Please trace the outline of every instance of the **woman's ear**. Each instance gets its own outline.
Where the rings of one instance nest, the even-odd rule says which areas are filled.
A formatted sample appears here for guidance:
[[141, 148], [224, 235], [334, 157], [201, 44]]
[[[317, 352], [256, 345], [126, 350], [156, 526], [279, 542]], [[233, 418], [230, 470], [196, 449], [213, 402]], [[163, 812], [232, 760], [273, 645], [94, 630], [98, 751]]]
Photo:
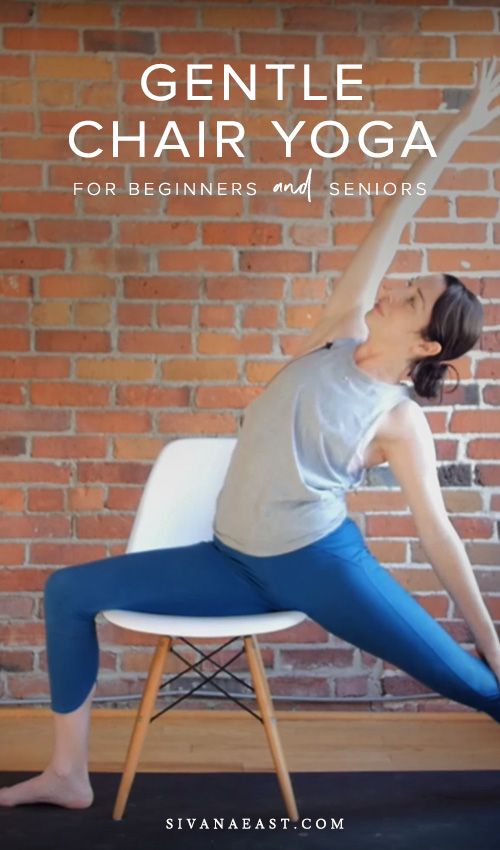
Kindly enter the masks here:
[[417, 353], [421, 358], [437, 356], [442, 350], [442, 346], [439, 342], [421, 339], [416, 343]]

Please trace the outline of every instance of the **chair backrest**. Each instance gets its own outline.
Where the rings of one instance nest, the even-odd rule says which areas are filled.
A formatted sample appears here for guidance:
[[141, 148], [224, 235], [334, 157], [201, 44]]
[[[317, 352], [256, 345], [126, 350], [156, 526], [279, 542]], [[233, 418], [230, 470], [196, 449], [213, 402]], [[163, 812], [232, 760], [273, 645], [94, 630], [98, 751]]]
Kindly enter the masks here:
[[138, 509], [127, 546], [127, 553], [169, 547], [187, 545], [212, 538], [216, 499], [223, 483], [232, 453], [236, 444], [236, 438], [216, 438], [186, 438], [174, 440], [165, 446], [158, 457], [149, 475]]

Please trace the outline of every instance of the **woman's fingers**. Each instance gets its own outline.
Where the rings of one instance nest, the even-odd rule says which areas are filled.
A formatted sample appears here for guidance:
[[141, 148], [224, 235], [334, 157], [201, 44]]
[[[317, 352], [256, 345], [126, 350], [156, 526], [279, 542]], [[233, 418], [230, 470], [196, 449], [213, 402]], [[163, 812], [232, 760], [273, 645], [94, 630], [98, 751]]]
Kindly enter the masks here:
[[490, 79], [495, 75], [496, 71], [496, 67], [497, 61], [493, 57], [490, 61], [488, 71], [488, 76]]
[[497, 68], [498, 60], [496, 59], [492, 59], [491, 62], [490, 76], [493, 78], [497, 73]]
[[498, 60], [494, 59], [486, 60], [484, 59], [480, 64], [480, 88], [496, 84], [496, 77], [500, 75], [499, 71], [497, 69], [497, 64]]
[[474, 74], [476, 87], [482, 87], [485, 75], [485, 66], [486, 60], [478, 60], [474, 65]]

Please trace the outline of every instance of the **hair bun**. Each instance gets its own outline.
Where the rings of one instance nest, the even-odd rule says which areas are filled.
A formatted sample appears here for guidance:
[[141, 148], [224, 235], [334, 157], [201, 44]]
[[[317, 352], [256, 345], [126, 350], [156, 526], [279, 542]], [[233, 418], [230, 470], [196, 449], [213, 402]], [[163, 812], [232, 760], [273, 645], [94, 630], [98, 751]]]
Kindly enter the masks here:
[[436, 373], [440, 376], [444, 375], [448, 368], [449, 364], [445, 362], [436, 360], [430, 360], [422, 364], [423, 367], [426, 367]]

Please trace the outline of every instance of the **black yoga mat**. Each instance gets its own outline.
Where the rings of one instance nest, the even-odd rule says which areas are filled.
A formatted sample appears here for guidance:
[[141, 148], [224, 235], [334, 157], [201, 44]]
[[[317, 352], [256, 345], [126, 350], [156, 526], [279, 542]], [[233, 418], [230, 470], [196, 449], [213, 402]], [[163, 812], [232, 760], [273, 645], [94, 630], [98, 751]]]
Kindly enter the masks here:
[[[49, 850], [91, 848], [95, 850], [143, 850], [226, 848], [241, 850], [289, 850], [294, 848], [360, 850], [383, 848], [394, 850], [468, 850], [474, 845], [484, 850], [500, 850], [500, 771], [436, 771], [430, 772], [373, 772], [293, 773], [292, 780], [302, 822], [282, 824], [286, 814], [276, 777], [271, 773], [172, 774], [137, 773], [123, 821], [112, 821], [112, 810], [120, 776], [116, 774], [94, 773], [91, 778], [95, 793], [94, 806], [85, 810], [67, 810], [45, 804], [0, 809], [0, 832], [2, 846], [9, 850]], [[33, 773], [0, 773], [0, 786], [28, 779]], [[224, 828], [220, 828], [216, 819], [224, 819]]]

